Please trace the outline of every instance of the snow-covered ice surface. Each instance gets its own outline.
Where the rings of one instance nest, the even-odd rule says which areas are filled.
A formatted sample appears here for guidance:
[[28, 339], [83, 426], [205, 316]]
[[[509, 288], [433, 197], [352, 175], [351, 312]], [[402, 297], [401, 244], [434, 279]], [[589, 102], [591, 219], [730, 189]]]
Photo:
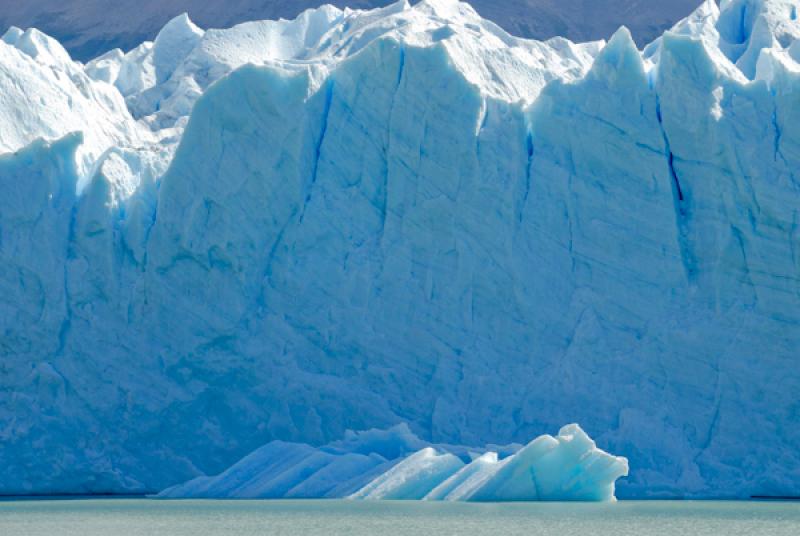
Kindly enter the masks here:
[[[34, 26], [59, 39], [76, 59], [87, 61], [113, 48], [133, 49], [145, 40], [152, 40], [165, 23], [185, 11], [202, 27], [225, 28], [241, 22], [259, 19], [293, 18], [306, 9], [320, 6], [320, 0], [229, 0], [224, 2], [203, 0], [115, 0], [111, 10], [109, 0], [25, 0], [0, 4], [0, 32], [12, 25], [25, 27]], [[628, 26], [639, 44], [646, 44], [696, 7], [697, 0], [670, 0], [665, 2], [633, 0], [470, 0], [470, 4], [484, 17], [496, 23], [514, 35], [539, 39], [563, 36], [575, 41], [586, 41], [607, 38], [622, 24]], [[363, 9], [380, 7], [390, 4], [392, 0], [330, 0], [337, 6]]]
[[119, 92], [105, 84], [96, 84], [80, 64], [73, 62], [59, 43], [35, 29], [23, 31], [12, 27], [0, 39], [0, 149], [3, 153], [12, 152], [32, 143], [37, 138], [57, 139], [74, 131], [83, 131], [85, 141], [79, 146], [78, 170], [83, 175], [88, 175], [105, 149], [111, 146], [144, 143], [152, 136], [151, 132], [135, 121], [129, 112]]
[[627, 459], [612, 456], [596, 448], [595, 444], [578, 425], [564, 426], [556, 438], [548, 435], [541, 436], [524, 447], [506, 447], [503, 459], [494, 451], [478, 452], [474, 449], [448, 445], [426, 446], [403, 424], [384, 431], [376, 430], [349, 435], [348, 439], [317, 448], [304, 444], [274, 441], [258, 449], [216, 477], [198, 477], [183, 484], [173, 486], [159, 493], [159, 498], [332, 498], [409, 500], [490, 501], [585, 500], [593, 501], [614, 500], [614, 482], [629, 473]]
[[[169, 23], [155, 41], [125, 53], [115, 50], [85, 65], [72, 61], [58, 43], [35, 31], [9, 30], [0, 44], [0, 454], [0, 494], [157, 491], [194, 477], [220, 473], [241, 457], [272, 440], [323, 446], [342, 437], [346, 429], [386, 428], [404, 421], [426, 442], [471, 445], [525, 441], [566, 422], [580, 422], [603, 449], [628, 458], [634, 470], [617, 488], [619, 497], [800, 495], [800, 373], [800, 259], [798, 169], [800, 155], [798, 2], [786, 0], [712, 0], [640, 53], [624, 28], [607, 43], [537, 42], [514, 38], [455, 0], [432, 0], [363, 12], [323, 7], [289, 21], [247, 23], [228, 30], [201, 30], [183, 16]], [[494, 461], [489, 457], [437, 492], [443, 496], [475, 487]], [[342, 460], [307, 488], [319, 494], [351, 465], [373, 464], [368, 453]]]

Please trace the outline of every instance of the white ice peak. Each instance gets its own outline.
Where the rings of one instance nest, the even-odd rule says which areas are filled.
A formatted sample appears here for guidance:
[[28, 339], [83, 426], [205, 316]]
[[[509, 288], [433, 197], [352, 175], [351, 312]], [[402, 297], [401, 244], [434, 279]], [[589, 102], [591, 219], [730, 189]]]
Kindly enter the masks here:
[[[533, 103], [544, 86], [556, 80], [571, 82], [584, 76], [604, 42], [577, 45], [560, 38], [542, 42], [513, 37], [492, 23], [481, 18], [469, 4], [453, 0], [424, 0], [414, 5], [402, 0], [383, 8], [364, 11], [324, 6], [306, 11], [295, 20], [260, 21], [241, 24], [230, 29], [205, 32], [193, 24], [186, 14], [173, 18], [154, 40], [125, 54], [116, 49], [87, 64], [84, 71], [93, 79], [114, 84], [127, 101], [130, 112], [152, 131], [183, 124], [194, 103], [210, 84], [245, 64], [268, 65], [292, 70], [305, 69], [310, 71], [317, 87], [333, 68], [376, 40], [389, 38], [410, 47], [441, 47], [459, 73], [488, 97], [514, 102]], [[793, 46], [800, 33], [797, 0], [723, 0], [719, 8], [714, 0], [706, 0], [694, 13], [674, 26], [670, 33], [701, 40], [713, 60], [732, 77], [738, 77], [734, 64], [746, 79], [772, 79], [775, 61], [797, 71], [800, 46]], [[42, 94], [52, 89], [29, 92], [47, 105], [40, 109], [25, 96], [9, 90], [1, 109], [30, 119], [6, 119], [0, 138], [0, 150], [17, 150], [39, 135], [52, 140], [73, 130], [84, 131], [87, 146], [80, 150], [83, 173], [89, 173], [103, 150], [111, 146], [148, 143], [148, 133], [131, 123], [127, 112], [102, 88], [83, 80], [63, 104]], [[34, 29], [24, 31], [11, 27], [2, 40], [24, 54], [40, 68], [76, 81], [84, 67], [73, 61], [59, 43]], [[644, 57], [658, 59], [662, 38], [645, 49]], [[180, 129], [158, 137], [174, 140]], [[88, 99], [85, 105], [98, 110], [81, 110], [79, 103]], [[20, 87], [35, 85], [43, 73]], [[5, 63], [15, 60], [10, 52], [3, 55]], [[656, 69], [657, 65], [648, 62], [646, 69]], [[9, 65], [14, 72], [27, 69]]]

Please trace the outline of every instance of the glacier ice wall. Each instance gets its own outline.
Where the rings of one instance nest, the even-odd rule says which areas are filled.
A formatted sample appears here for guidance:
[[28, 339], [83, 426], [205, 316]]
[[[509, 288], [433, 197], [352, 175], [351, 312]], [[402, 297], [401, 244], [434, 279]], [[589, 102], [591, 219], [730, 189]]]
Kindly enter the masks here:
[[264, 21], [204, 32], [182, 17], [167, 26], [157, 40], [126, 53], [116, 50], [84, 66], [71, 61], [58, 43], [34, 31], [9, 30], [0, 49], [0, 164], [0, 493], [155, 491], [197, 475], [219, 473], [244, 454], [273, 439], [322, 445], [350, 430], [408, 423], [428, 441], [473, 445], [524, 440], [566, 422], [581, 421], [602, 448], [628, 457], [636, 471], [617, 489], [620, 496], [736, 496], [800, 494], [797, 350], [800, 346], [798, 202], [798, 5], [790, 0], [711, 0], [642, 52], [623, 28], [607, 44], [515, 39], [454, 0], [428, 0], [412, 7], [402, 2], [372, 12], [319, 8], [291, 21]]

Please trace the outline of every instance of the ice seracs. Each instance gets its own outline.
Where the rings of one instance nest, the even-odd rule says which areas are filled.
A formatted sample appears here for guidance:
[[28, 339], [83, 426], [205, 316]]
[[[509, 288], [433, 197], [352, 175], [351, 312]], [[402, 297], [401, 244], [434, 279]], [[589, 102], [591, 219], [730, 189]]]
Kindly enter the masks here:
[[[294, 19], [304, 9], [321, 5], [317, 0], [286, 0], [279, 2], [260, 0], [240, 0], [222, 3], [210, 3], [206, 0], [173, 0], [169, 2], [154, 2], [117, 4], [113, 13], [102, 3], [78, 4], [62, 4], [45, 19], [29, 3], [7, 4], [0, 16], [0, 28], [9, 24], [24, 26], [44, 24], [40, 29], [63, 40], [65, 46], [79, 61], [88, 61], [114, 46], [128, 50], [156, 34], [163, 25], [182, 10], [191, 13], [200, 27], [226, 28], [245, 21], [283, 18]], [[700, 0], [671, 0], [667, 2], [643, 3], [639, 0], [600, 0], [587, 4], [580, 0], [538, 0], [534, 2], [497, 2], [493, 0], [471, 0], [471, 5], [486, 18], [495, 22], [514, 35], [541, 40], [560, 35], [579, 43], [601, 38], [612, 34], [623, 20], [630, 26], [639, 44], [647, 44], [671, 23], [688, 14]], [[331, 0], [337, 4], [371, 8], [384, 6], [392, 0]]]
[[468, 4], [450, 0], [426, 0], [412, 7], [406, 0], [370, 11], [341, 10], [329, 5], [306, 11], [293, 20], [247, 22], [225, 30], [213, 29], [203, 33], [183, 16], [173, 20], [162, 30], [153, 47], [153, 62], [157, 62], [159, 39], [185, 39], [180, 46], [169, 47], [171, 58], [170, 68], [163, 69], [154, 86], [137, 95], [128, 95], [128, 102], [135, 117], [145, 117], [157, 127], [172, 125], [177, 118], [188, 115], [193, 104], [209, 85], [246, 64], [279, 66], [286, 69], [311, 69], [315, 79], [323, 80], [336, 65], [380, 39], [391, 39], [416, 47], [441, 46], [446, 48], [450, 60], [456, 63], [463, 74], [487, 93], [502, 99], [532, 101], [545, 84], [555, 79], [574, 80], [583, 74], [603, 43], [575, 44], [563, 39], [540, 42], [514, 38], [480, 17]]
[[133, 120], [119, 92], [106, 84], [96, 82], [87, 75], [81, 65], [74, 62], [58, 42], [34, 29], [22, 30], [11, 27], [0, 41], [0, 152], [14, 152], [30, 144], [38, 138], [54, 141], [75, 131], [83, 132], [83, 141], [77, 152], [79, 172], [83, 180], [87, 179], [93, 166], [105, 150], [111, 147], [142, 144], [149, 141], [151, 134], [148, 129]]
[[[770, 50], [790, 49], [800, 36], [800, 22], [797, 17], [798, 3], [794, 0], [723, 0], [718, 4], [713, 0], [705, 0], [695, 12], [677, 24], [670, 32], [699, 40], [705, 43], [710, 54], [719, 54], [735, 65], [745, 78], [752, 80], [756, 77], [756, 68], [763, 51], [768, 54]], [[645, 49], [645, 56], [655, 51], [663, 38], [659, 39]]]
[[[320, 7], [292, 21], [252, 22], [225, 30], [201, 30], [179, 17], [153, 42], [82, 65], [71, 60], [58, 44], [35, 30], [9, 30], [0, 47], [0, 493], [153, 492], [198, 476], [197, 489], [257, 447], [277, 440], [264, 457], [300, 444], [328, 445], [350, 429], [384, 428], [405, 421], [424, 442], [390, 455], [366, 448], [352, 456], [304, 455], [294, 474], [267, 470], [246, 489], [266, 496], [351, 495], [391, 468], [384, 465], [430, 446], [467, 464], [428, 490], [434, 497], [476, 497], [485, 490], [518, 497], [527, 467], [536, 467], [546, 495], [600, 493], [621, 465], [561, 458], [585, 443], [577, 433], [532, 445], [511, 464], [508, 451], [476, 459], [440, 446], [521, 442], [568, 422], [581, 422], [607, 450], [628, 457], [636, 470], [615, 489], [621, 497], [797, 495], [800, 482], [797, 351], [800, 346], [798, 46], [794, 3], [782, 0], [710, 2], [642, 52], [623, 28], [607, 43], [535, 42], [511, 37], [461, 3], [437, 0], [364, 11]], [[548, 471], [567, 459], [581, 475], [564, 483]], [[315, 481], [294, 478], [307, 470], [319, 475]]]
[[164, 83], [169, 79], [177, 67], [196, 46], [204, 35], [204, 31], [193, 24], [188, 15], [184, 13], [170, 21], [160, 32], [153, 43], [153, 60], [156, 77], [156, 84]]

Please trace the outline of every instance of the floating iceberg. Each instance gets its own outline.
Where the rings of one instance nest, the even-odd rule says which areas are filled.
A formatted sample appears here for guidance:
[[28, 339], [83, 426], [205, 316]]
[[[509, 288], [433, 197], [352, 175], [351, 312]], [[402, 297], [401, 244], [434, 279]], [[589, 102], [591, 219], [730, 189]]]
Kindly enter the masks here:
[[[541, 436], [519, 450], [500, 459], [497, 452], [478, 454], [464, 447], [427, 446], [406, 456], [408, 449], [422, 443], [402, 425], [384, 432], [373, 431], [355, 435], [355, 441], [336, 443], [320, 448], [277, 441], [258, 449], [216, 477], [200, 477], [162, 491], [158, 498], [347, 498], [370, 500], [523, 501], [563, 500], [592, 501], [614, 500], [615, 480], [628, 474], [628, 463], [625, 458], [612, 456], [600, 450], [577, 424], [562, 427], [557, 437]], [[369, 438], [382, 437], [380, 447]]]
[[595, 444], [576, 423], [562, 428], [557, 437], [542, 435], [515, 453], [501, 460], [495, 452], [484, 453], [467, 464], [451, 453], [438, 453], [432, 448], [424, 449], [405, 459], [351, 496], [357, 499], [410, 499], [464, 501], [594, 501], [615, 500], [615, 483], [618, 478], [628, 475], [628, 462], [625, 458], [613, 456], [597, 448]]

